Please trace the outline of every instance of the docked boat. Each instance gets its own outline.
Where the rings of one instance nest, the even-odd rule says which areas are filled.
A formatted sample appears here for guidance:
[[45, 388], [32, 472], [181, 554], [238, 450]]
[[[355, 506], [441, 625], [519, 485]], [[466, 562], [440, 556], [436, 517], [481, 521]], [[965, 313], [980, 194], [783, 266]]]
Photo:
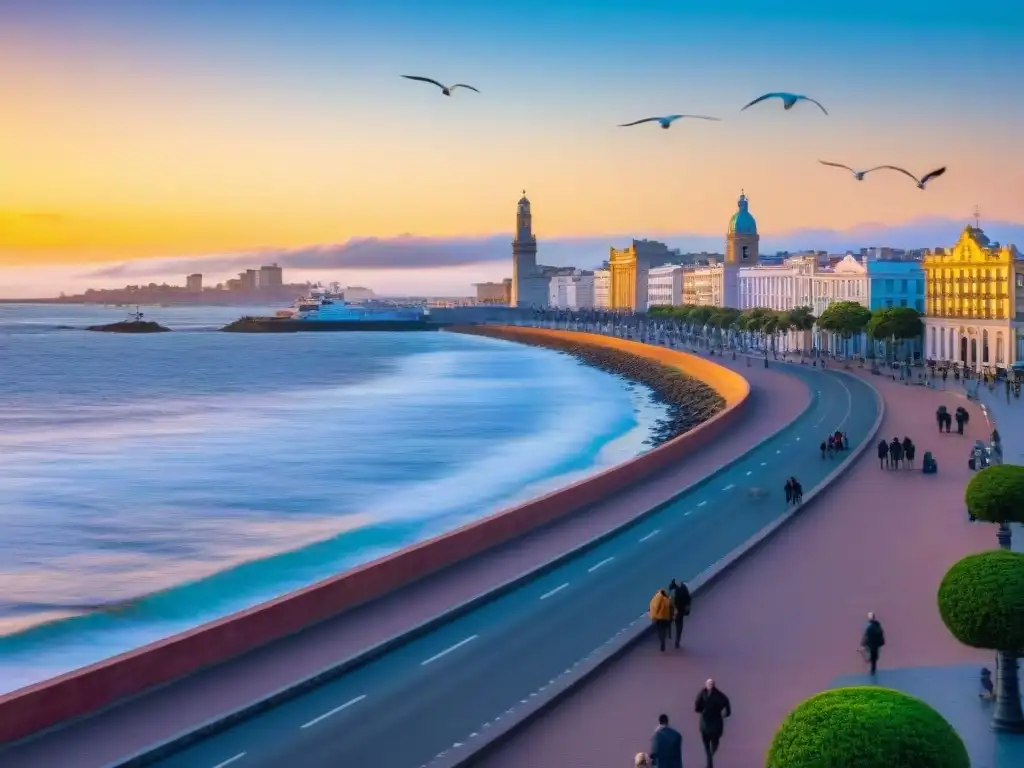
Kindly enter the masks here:
[[436, 326], [429, 323], [429, 312], [424, 307], [391, 305], [382, 302], [352, 303], [345, 302], [343, 296], [315, 290], [287, 309], [277, 311], [273, 317], [245, 317], [221, 329], [230, 332], [274, 333], [308, 331], [399, 331], [436, 330]]

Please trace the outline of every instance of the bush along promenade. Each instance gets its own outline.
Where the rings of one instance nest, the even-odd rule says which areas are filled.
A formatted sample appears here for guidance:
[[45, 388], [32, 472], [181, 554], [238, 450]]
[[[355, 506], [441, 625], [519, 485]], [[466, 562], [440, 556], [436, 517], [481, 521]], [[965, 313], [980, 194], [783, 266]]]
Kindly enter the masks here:
[[1024, 467], [1017, 465], [1005, 465], [1001, 464], [988, 467], [977, 473], [968, 484], [965, 493], [965, 502], [968, 512], [972, 519], [997, 524], [997, 539], [1001, 548], [1009, 550], [1011, 546], [1011, 535], [1010, 523], [1024, 523]]
[[804, 701], [786, 717], [774, 738], [767, 755], [765, 768], [970, 768], [971, 763], [965, 745], [953, 728], [941, 715], [923, 701], [899, 691], [875, 686], [855, 686], [826, 691]]
[[712, 387], [674, 367], [664, 365], [656, 361], [597, 344], [531, 333], [523, 329], [509, 329], [491, 326], [456, 326], [446, 330], [467, 334], [483, 336], [548, 348], [573, 356], [585, 364], [639, 383], [651, 389], [657, 401], [667, 406], [668, 414], [652, 430], [651, 443], [657, 445], [683, 434], [706, 421], [724, 409], [726, 401]]

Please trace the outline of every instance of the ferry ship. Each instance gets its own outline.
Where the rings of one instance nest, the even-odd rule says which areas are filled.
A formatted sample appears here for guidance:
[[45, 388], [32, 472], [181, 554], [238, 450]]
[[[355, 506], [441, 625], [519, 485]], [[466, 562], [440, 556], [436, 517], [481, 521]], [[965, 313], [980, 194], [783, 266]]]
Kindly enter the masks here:
[[370, 302], [357, 304], [344, 302], [343, 296], [321, 291], [313, 291], [290, 308], [277, 311], [274, 317], [245, 317], [226, 326], [222, 330], [231, 332], [272, 333], [307, 331], [404, 331], [437, 330], [437, 326], [429, 322], [429, 313], [425, 308], [393, 306], [379, 302]]
[[343, 296], [323, 291], [312, 291], [310, 295], [299, 300], [293, 307], [277, 312], [278, 317], [311, 322], [370, 322], [374, 323], [391, 322], [407, 323], [412, 322], [425, 322], [429, 311], [420, 307], [402, 307], [373, 302], [354, 304], [345, 302]]

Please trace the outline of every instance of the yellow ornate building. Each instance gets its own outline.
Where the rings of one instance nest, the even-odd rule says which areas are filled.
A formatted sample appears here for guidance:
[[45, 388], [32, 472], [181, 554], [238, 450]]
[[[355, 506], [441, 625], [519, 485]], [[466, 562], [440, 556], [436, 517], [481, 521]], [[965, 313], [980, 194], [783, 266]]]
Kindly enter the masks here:
[[1024, 262], [1014, 245], [993, 244], [979, 227], [966, 226], [952, 250], [940, 249], [926, 254], [922, 264], [926, 280], [925, 328], [926, 356], [935, 360], [961, 363], [977, 371], [987, 368], [1006, 368], [1024, 357]]
[[612, 310], [635, 312], [643, 312], [647, 310], [648, 285], [648, 275], [650, 268], [670, 263], [677, 254], [669, 250], [664, 243], [647, 240], [633, 240], [627, 248], [622, 249], [610, 248], [608, 266], [610, 274], [609, 305]]

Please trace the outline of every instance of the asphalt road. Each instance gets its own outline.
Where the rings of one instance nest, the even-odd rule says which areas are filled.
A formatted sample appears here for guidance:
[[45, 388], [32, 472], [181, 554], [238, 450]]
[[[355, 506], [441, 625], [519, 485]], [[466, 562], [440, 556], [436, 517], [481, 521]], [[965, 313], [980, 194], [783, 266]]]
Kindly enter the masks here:
[[[784, 478], [795, 474], [809, 493], [839, 462], [820, 459], [818, 445], [829, 430], [846, 430], [852, 447], [863, 440], [877, 417], [875, 396], [868, 384], [849, 376], [796, 366], [790, 369], [808, 382], [814, 395], [811, 408], [792, 425], [704, 487], [685, 495], [596, 549], [413, 642], [314, 691], [157, 763], [164, 768], [249, 768], [371, 766], [378, 768], [419, 768], [461, 740], [484, 729], [601, 646], [645, 611], [653, 592], [672, 578], [692, 579], [784, 512]], [[768, 489], [767, 497], [751, 497], [753, 487]]]

